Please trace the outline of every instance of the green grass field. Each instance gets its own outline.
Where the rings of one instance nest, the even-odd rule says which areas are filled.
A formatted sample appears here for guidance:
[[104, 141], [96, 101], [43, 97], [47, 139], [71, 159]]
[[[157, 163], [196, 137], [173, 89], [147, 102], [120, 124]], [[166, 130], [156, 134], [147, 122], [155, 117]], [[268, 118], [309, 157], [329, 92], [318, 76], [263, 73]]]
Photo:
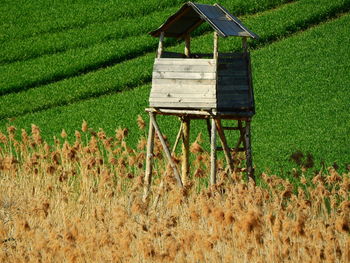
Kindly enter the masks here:
[[[23, 1], [6, 1], [0, 8], [2, 13], [0, 26], [0, 130], [5, 132], [7, 126], [12, 125], [29, 130], [31, 122], [41, 127], [45, 139], [51, 142], [64, 128], [73, 138], [74, 130], [80, 129], [83, 118], [95, 129], [102, 128], [111, 136], [117, 127], [128, 127], [130, 131], [129, 142], [134, 145], [144, 132], [137, 128], [136, 119], [139, 114], [147, 119], [144, 109], [148, 104], [152, 66], [158, 40], [147, 35], [148, 31], [156, 28], [170, 15], [178, 9], [183, 1], [162, 1], [161, 5], [156, 1], [135, 1], [131, 4], [117, 0], [61, 2], [51, 6], [47, 0], [31, 2]], [[296, 164], [289, 159], [292, 154], [299, 151], [313, 156], [314, 166], [310, 172], [335, 163], [343, 170], [350, 161], [350, 124], [349, 117], [350, 95], [348, 91], [350, 84], [350, 55], [349, 16], [350, 0], [249, 1], [238, 0], [220, 2], [234, 14], [239, 16], [249, 28], [261, 36], [259, 40], [249, 42], [252, 52], [253, 76], [257, 113], [252, 122], [253, 157], [258, 173], [268, 170], [287, 177]], [[212, 52], [212, 36], [207, 25], [195, 33], [192, 45], [194, 52]], [[173, 124], [174, 118], [161, 118], [164, 131], [172, 139], [178, 130]], [[220, 51], [235, 50], [239, 48], [237, 39], [220, 39]], [[192, 124], [192, 141], [202, 131], [207, 139], [205, 124], [199, 121]], [[182, 50], [184, 44], [167, 39], [167, 50]], [[200, 1], [204, 3], [213, 3], [216, 1]]]

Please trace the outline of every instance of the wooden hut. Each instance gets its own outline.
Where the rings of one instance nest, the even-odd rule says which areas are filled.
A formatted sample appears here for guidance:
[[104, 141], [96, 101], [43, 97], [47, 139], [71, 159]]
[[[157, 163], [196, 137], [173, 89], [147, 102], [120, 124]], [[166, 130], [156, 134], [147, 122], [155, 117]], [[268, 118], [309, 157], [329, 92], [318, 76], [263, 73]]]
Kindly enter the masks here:
[[[155, 118], [156, 114], [177, 115], [181, 120], [179, 135], [175, 143], [175, 149], [180, 137], [183, 141], [182, 179], [180, 176], [176, 166], [172, 160], [171, 154], [164, 141], [162, 143], [169, 161], [180, 186], [185, 181], [189, 171], [188, 158], [189, 133], [190, 119], [197, 118], [207, 119], [211, 140], [211, 183], [214, 184], [216, 180], [216, 150], [223, 150], [231, 172], [233, 168], [232, 152], [242, 151], [246, 152], [247, 175], [253, 177], [253, 171], [250, 144], [250, 121], [255, 112], [250, 56], [247, 47], [247, 38], [259, 38], [256, 34], [245, 27], [240, 20], [219, 4], [210, 5], [187, 2], [173, 15], [168, 18], [157, 30], [150, 32], [153, 37], [159, 37], [159, 44], [153, 70], [152, 81], [152, 87], [149, 100], [150, 108], [146, 109], [150, 115], [150, 127], [148, 141], [148, 150], [145, 176], [146, 182], [145, 197], [147, 194], [152, 172], [152, 157], [154, 134], [155, 130], [162, 142], [163, 138]], [[191, 39], [190, 33], [206, 21], [214, 31], [213, 54], [195, 53], [191, 52], [190, 43]], [[231, 36], [242, 37], [242, 48], [241, 52], [220, 53], [218, 46], [219, 37], [228, 37]], [[184, 54], [164, 51], [164, 37], [183, 39], [185, 43]], [[225, 130], [236, 130], [240, 132], [239, 140], [234, 148], [228, 147], [224, 131]], [[222, 127], [221, 119], [237, 120], [237, 127]], [[222, 147], [216, 147], [216, 132], [221, 140]]]

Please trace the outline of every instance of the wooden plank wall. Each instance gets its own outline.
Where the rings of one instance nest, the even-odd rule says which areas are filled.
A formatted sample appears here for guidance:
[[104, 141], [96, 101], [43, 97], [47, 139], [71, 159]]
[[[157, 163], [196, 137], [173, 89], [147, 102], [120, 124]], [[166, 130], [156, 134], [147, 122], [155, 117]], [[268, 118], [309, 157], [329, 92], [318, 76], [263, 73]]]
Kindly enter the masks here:
[[214, 59], [165, 58], [155, 59], [153, 71], [152, 86], [150, 97], [150, 106], [153, 107], [178, 108], [188, 108], [205, 109], [216, 108], [217, 103], [216, 92], [216, 64]]
[[248, 69], [248, 64], [247, 57], [243, 57], [243, 53], [230, 53], [228, 54], [220, 54], [218, 63], [218, 79], [217, 96], [218, 110], [235, 110], [252, 110], [252, 106], [253, 108], [250, 92], [251, 92], [249, 80], [251, 72]]

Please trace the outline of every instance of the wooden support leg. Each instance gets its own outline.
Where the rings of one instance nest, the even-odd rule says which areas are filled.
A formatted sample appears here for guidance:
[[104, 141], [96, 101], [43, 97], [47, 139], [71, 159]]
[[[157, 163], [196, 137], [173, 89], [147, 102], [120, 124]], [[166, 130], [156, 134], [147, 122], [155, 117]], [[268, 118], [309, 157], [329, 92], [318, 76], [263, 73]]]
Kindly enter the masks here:
[[248, 177], [252, 178], [255, 181], [253, 165], [252, 161], [251, 144], [250, 124], [250, 120], [249, 120], [247, 121], [246, 122], [245, 133], [244, 135], [246, 152], [246, 156], [247, 174], [247, 179], [249, 179]]
[[161, 143], [167, 159], [173, 169], [175, 177], [179, 186], [182, 187], [183, 187], [183, 185], [180, 176], [178, 172], [175, 164], [173, 160], [169, 150], [163, 137], [160, 130], [158, 125], [153, 114], [150, 114], [150, 118], [156, 132], [159, 138]]
[[238, 150], [238, 149], [241, 143], [244, 142], [244, 134], [245, 134], [244, 130], [242, 126], [242, 121], [240, 120], [238, 120], [238, 127], [240, 134], [239, 140], [238, 141], [235, 147], [237, 152]]
[[216, 129], [215, 120], [213, 117], [211, 120], [211, 169], [210, 180], [210, 184], [213, 185], [216, 183]]
[[[152, 161], [153, 157], [154, 141], [154, 126], [153, 126], [151, 118], [150, 117], [149, 129], [147, 145], [146, 165], [145, 175], [144, 182], [144, 188], [143, 201], [147, 201], [146, 200], [148, 196], [149, 190], [151, 184], [152, 170]], [[148, 113], [151, 115], [153, 115], [153, 113]]]
[[183, 184], [185, 184], [189, 175], [189, 144], [190, 124], [190, 120], [188, 117], [184, 117], [182, 120], [182, 136], [183, 140], [182, 147], [182, 180]]
[[220, 119], [216, 119], [215, 121], [216, 123], [217, 129], [221, 143], [223, 148], [226, 161], [229, 166], [229, 170], [230, 174], [229, 178], [231, 182], [232, 180], [231, 175], [234, 169], [234, 165], [232, 157], [230, 153], [230, 150], [228, 146], [227, 141], [225, 136], [224, 131], [221, 124], [221, 120]]

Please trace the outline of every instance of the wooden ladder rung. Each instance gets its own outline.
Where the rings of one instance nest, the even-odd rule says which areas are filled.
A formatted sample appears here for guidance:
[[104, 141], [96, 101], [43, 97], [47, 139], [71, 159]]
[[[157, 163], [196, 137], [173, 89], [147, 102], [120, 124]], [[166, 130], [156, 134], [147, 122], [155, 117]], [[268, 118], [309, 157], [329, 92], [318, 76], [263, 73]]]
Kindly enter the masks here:
[[241, 147], [237, 148], [232, 148], [232, 151], [239, 152], [244, 152], [247, 150], [245, 148]]
[[[237, 148], [229, 148], [230, 152], [242, 152], [246, 151], [245, 148], [241, 147]], [[216, 150], [219, 151], [223, 151], [223, 147], [217, 147]]]

